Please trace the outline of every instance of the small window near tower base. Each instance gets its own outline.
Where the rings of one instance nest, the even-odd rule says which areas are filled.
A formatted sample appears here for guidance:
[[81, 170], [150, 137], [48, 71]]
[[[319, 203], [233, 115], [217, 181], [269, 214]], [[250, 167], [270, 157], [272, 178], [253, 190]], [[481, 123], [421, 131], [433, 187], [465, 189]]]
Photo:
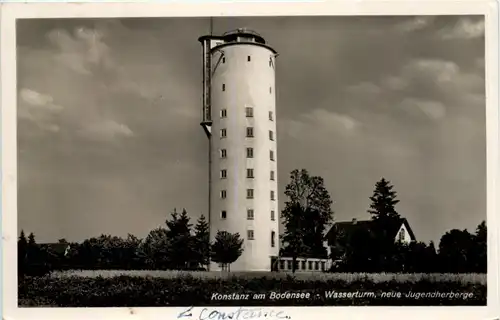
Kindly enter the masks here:
[[247, 61], [251, 61], [251, 57], [249, 56], [247, 56]]
[[271, 247], [275, 247], [275, 233], [273, 230], [271, 233]]
[[225, 84], [222, 84], [222, 91], [225, 91]]
[[272, 121], [273, 121], [273, 112], [271, 111], [269, 111], [269, 120]]
[[226, 219], [227, 217], [227, 213], [224, 209], [222, 212], [221, 210], [221, 217], [222, 219]]

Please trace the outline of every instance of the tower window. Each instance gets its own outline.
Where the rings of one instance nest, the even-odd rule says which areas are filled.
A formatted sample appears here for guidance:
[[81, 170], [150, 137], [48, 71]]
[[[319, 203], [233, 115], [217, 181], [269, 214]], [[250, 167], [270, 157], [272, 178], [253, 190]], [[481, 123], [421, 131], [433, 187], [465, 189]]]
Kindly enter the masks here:
[[275, 179], [275, 171], [270, 171], [270, 180], [274, 181]]
[[253, 148], [248, 148], [246, 149], [247, 151], [247, 158], [253, 158]]
[[221, 128], [220, 133], [221, 138], [225, 138], [227, 136], [227, 132], [226, 129], [222, 129]]
[[275, 247], [275, 231], [271, 231], [271, 247]]
[[271, 111], [269, 111], [269, 120], [272, 121], [273, 121], [273, 112]]
[[227, 213], [224, 209], [222, 212], [221, 210], [221, 217], [222, 219], [226, 219], [227, 217]]
[[274, 201], [275, 199], [275, 192], [274, 191], [270, 191], [270, 199]]
[[246, 134], [247, 137], [254, 137], [253, 127], [247, 127]]
[[226, 109], [222, 109], [221, 112], [221, 118], [226, 118], [227, 116], [227, 110]]
[[226, 190], [221, 190], [220, 195], [221, 199], [225, 199], [227, 195]]
[[269, 131], [269, 139], [272, 141], [274, 141], [274, 135], [273, 131]]
[[272, 58], [270, 58], [269, 63], [270, 68], [272, 65]]
[[222, 91], [225, 91], [226, 87], [225, 84], [222, 84]]
[[275, 160], [274, 153], [274, 151], [270, 150], [270, 160], [273, 161]]
[[275, 211], [273, 210], [271, 210], [271, 221], [275, 221]]
[[249, 107], [246, 107], [246, 117], [253, 117], [253, 108]]
[[254, 231], [252, 230], [247, 230], [247, 236], [248, 240], [254, 240]]
[[225, 63], [225, 57], [222, 58], [222, 63]]
[[254, 169], [247, 169], [247, 178], [254, 178]]
[[269, 92], [272, 93], [272, 87], [269, 87]]
[[221, 158], [225, 158], [227, 157], [227, 153], [226, 149], [222, 149], [221, 148], [220, 153]]
[[247, 189], [247, 199], [253, 199], [254, 197], [254, 189]]
[[251, 56], [247, 56], [247, 61], [251, 61]]
[[247, 220], [254, 220], [254, 210], [252, 209], [248, 209], [247, 212]]
[[221, 170], [220, 173], [221, 179], [225, 179], [227, 176], [227, 170], [225, 169]]

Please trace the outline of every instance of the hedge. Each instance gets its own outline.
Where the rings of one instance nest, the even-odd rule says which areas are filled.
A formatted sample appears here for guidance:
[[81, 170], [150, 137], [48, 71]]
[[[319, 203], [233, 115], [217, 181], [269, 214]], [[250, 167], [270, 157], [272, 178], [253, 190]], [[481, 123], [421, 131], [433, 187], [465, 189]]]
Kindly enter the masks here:
[[[121, 276], [107, 278], [101, 277], [92, 278], [75, 276], [59, 278], [47, 276], [43, 277], [26, 277], [19, 280], [19, 306], [88, 307], [149, 307], [172, 306], [317, 306], [378, 305], [382, 306], [397, 305], [413, 306], [424, 305], [485, 305], [487, 292], [485, 284], [466, 284], [458, 282], [432, 282], [425, 280], [414, 282], [404, 282], [390, 281], [377, 283], [369, 280], [348, 282], [341, 280], [301, 280], [290, 277], [283, 279], [262, 278], [248, 279], [243, 278], [221, 279], [201, 279], [189, 276], [169, 279], [164, 278]], [[374, 292], [378, 297], [382, 292], [402, 293], [400, 298], [327, 298], [324, 293], [333, 290], [340, 292]], [[467, 299], [459, 298], [439, 298], [425, 297], [417, 299], [405, 295], [410, 292], [417, 293], [443, 292], [466, 293], [473, 296]], [[270, 292], [283, 293], [309, 293], [310, 299], [270, 299]], [[238, 300], [211, 299], [214, 293], [229, 295], [234, 293], [248, 295], [248, 299]], [[254, 294], [264, 294], [258, 300]]]

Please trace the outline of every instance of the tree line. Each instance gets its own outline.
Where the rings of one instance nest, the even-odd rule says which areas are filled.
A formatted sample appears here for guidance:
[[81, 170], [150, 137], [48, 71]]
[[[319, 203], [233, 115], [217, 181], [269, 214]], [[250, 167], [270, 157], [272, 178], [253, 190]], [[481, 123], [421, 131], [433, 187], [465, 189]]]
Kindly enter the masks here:
[[[389, 232], [395, 224], [401, 225], [401, 217], [395, 208], [399, 201], [390, 181], [383, 178], [376, 183], [368, 212], [371, 217], [371, 229], [360, 228], [347, 234], [339, 233], [334, 234], [329, 249], [324, 245], [326, 231], [332, 226], [334, 213], [331, 209], [333, 202], [321, 176], [311, 176], [306, 169], [292, 171], [285, 190], [286, 202], [281, 214], [284, 231], [281, 237], [280, 257], [292, 257], [294, 272], [298, 258], [328, 258], [335, 261], [331, 271], [358, 272], [486, 272], [486, 222], [481, 222], [473, 235], [466, 230], [453, 229], [443, 235], [436, 250], [434, 243], [413, 242], [406, 244], [394, 240], [394, 235]], [[153, 230], [142, 240], [130, 234], [125, 238], [107, 235], [91, 238], [79, 243], [71, 243], [63, 239], [59, 240], [61, 251], [50, 245], [36, 243], [34, 233], [27, 238], [22, 230], [18, 242], [18, 274], [44, 274], [52, 270], [77, 269], [119, 269], [123, 270], [146, 269], [205, 270], [211, 261], [218, 263], [225, 270], [230, 270], [230, 265], [237, 260], [243, 251], [243, 240], [238, 233], [219, 231], [211, 243], [209, 237], [209, 227], [205, 217], [201, 216], [193, 227], [187, 212], [183, 210], [179, 215], [175, 209], [164, 226]]]
[[81, 243], [69, 242], [64, 239], [60, 239], [58, 245], [37, 244], [33, 232], [27, 238], [22, 230], [18, 242], [18, 275], [42, 275], [54, 270], [79, 269], [110, 269], [131, 270], [144, 269], [175, 270], [205, 270], [211, 261], [219, 263], [223, 270], [230, 270], [230, 266], [243, 252], [243, 240], [237, 232], [233, 234], [225, 231], [220, 231], [216, 234], [214, 242], [210, 243], [209, 234], [209, 226], [206, 219], [203, 215], [198, 219], [194, 229], [185, 208], [180, 214], [174, 209], [170, 219], [166, 220], [165, 227], [159, 227], [151, 231], [144, 239], [140, 239], [130, 233], [125, 239], [115, 236], [103, 235], [85, 240]]
[[441, 237], [438, 250], [432, 241], [427, 244], [423, 242], [415, 241], [408, 243], [396, 241], [394, 231], [400, 229], [403, 219], [397, 211], [396, 206], [399, 202], [394, 186], [383, 177], [375, 185], [370, 207], [367, 212], [370, 216], [370, 228], [353, 228], [353, 232], [337, 232], [332, 234], [329, 256], [326, 248], [323, 244], [325, 232], [332, 225], [334, 214], [331, 208], [333, 202], [326, 188], [322, 177], [310, 175], [306, 169], [293, 171], [285, 191], [287, 198], [282, 214], [285, 229], [282, 238], [281, 256], [292, 257], [294, 270], [298, 266], [297, 259], [313, 257], [318, 258], [329, 258], [335, 261], [331, 271], [360, 272], [427, 272], [460, 273], [472, 272], [485, 273], [487, 266], [487, 230], [485, 221], [480, 222], [473, 234], [466, 230], [451, 229]]

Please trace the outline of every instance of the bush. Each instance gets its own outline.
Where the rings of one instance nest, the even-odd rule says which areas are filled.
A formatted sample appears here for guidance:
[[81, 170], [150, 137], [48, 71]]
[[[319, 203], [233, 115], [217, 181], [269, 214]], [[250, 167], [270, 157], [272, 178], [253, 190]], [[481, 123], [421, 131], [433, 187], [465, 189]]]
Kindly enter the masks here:
[[[280, 278], [265, 277], [255, 278], [246, 277], [202, 278], [188, 274], [175, 278], [118, 276], [114, 277], [84, 277], [70, 276], [57, 278], [48, 276], [40, 277], [27, 277], [19, 280], [19, 306], [87, 307], [139, 307], [186, 306], [295, 306], [357, 305], [486, 305], [486, 285], [478, 283], [466, 283], [458, 281], [437, 282], [426, 279], [404, 282], [393, 280], [382, 282], [360, 279], [351, 281], [326, 279], [298, 279], [287, 275]], [[402, 298], [357, 298], [343, 299], [327, 298], [324, 293], [333, 290], [340, 292], [373, 292], [378, 295], [384, 292], [402, 292]], [[411, 298], [404, 295], [409, 292], [438, 292], [471, 293], [472, 297], [468, 299]], [[283, 293], [288, 292], [310, 293], [310, 299], [298, 298], [273, 300], [269, 297], [271, 292]], [[248, 299], [238, 300], [212, 299], [213, 293], [222, 294], [248, 294]], [[264, 294], [265, 297], [255, 298], [254, 294]]]

